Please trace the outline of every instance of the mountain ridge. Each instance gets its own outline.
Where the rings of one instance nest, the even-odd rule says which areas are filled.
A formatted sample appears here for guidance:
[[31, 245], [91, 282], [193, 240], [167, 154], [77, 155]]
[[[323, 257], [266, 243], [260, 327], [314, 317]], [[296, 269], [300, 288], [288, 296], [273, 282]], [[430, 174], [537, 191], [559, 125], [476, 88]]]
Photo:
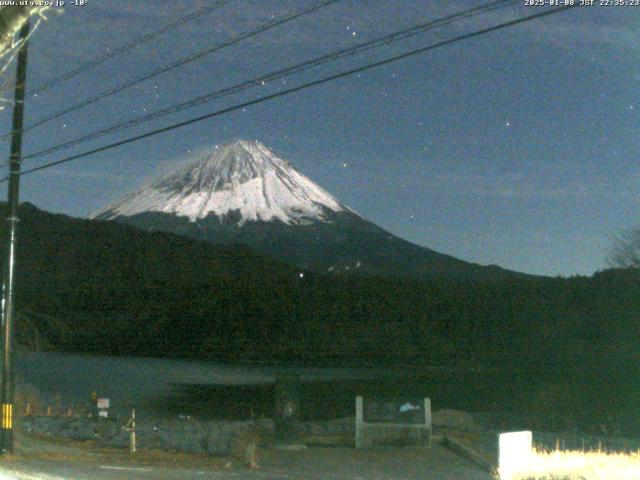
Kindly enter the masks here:
[[422, 279], [438, 276], [464, 280], [491, 280], [528, 275], [507, 270], [497, 266], [484, 266], [461, 260], [399, 238], [356, 213], [261, 143], [241, 140], [223, 146], [212, 154], [158, 179], [93, 214], [90, 218], [130, 224], [149, 231], [163, 231], [220, 244], [245, 244], [264, 254], [299, 267], [321, 272], [354, 272], [382, 276], [386, 275]]

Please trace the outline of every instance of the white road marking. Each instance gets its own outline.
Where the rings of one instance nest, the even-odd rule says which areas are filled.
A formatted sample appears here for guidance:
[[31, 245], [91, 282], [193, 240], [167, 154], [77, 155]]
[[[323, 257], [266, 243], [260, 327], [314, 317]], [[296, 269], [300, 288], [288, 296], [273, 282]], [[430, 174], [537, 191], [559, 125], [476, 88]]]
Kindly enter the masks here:
[[118, 466], [100, 465], [99, 468], [102, 469], [109, 470], [130, 471], [134, 471], [149, 472], [153, 470], [149, 468], [137, 467], [126, 467]]
[[37, 474], [22, 472], [14, 470], [8, 470], [2, 469], [0, 472], [0, 480], [65, 480], [61, 477], [43, 474]]

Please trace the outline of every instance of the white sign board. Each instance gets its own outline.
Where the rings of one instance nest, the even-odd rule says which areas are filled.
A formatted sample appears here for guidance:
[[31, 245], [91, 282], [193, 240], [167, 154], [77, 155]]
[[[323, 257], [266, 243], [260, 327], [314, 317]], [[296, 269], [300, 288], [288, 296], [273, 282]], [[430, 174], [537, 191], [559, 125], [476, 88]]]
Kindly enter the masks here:
[[97, 401], [97, 408], [100, 409], [108, 409], [109, 407], [109, 399], [107, 398], [98, 398]]
[[499, 435], [499, 470], [500, 480], [511, 480], [517, 472], [527, 468], [532, 456], [532, 431], [516, 432], [504, 433]]
[[431, 404], [430, 398], [397, 398], [393, 399], [387, 398], [365, 398], [361, 396], [356, 396], [356, 407], [355, 444], [356, 448], [363, 448], [376, 445], [388, 445], [409, 444], [425, 446], [430, 446], [432, 433]]
[[98, 412], [98, 416], [102, 418], [108, 418], [108, 411], [106, 410], [101, 410]]

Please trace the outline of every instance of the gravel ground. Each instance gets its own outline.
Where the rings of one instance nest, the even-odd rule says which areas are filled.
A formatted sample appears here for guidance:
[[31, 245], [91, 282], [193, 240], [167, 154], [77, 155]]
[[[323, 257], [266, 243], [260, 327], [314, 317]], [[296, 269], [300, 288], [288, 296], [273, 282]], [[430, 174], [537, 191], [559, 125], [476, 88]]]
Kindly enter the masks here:
[[293, 478], [328, 479], [406, 480], [410, 479], [467, 480], [487, 480], [493, 478], [489, 474], [464, 459], [437, 444], [428, 449], [414, 448], [389, 448], [371, 449], [335, 448], [316, 448], [295, 452], [285, 452], [274, 450], [265, 451], [259, 461], [266, 471], [289, 475]]
[[132, 458], [126, 451], [95, 448], [93, 444], [67, 441], [62, 442], [30, 436], [22, 436], [18, 443], [17, 454], [14, 458], [2, 459], [0, 465], [0, 480], [58, 480], [62, 479], [73, 480], [95, 479], [100, 480], [130, 479], [185, 480], [209, 478], [296, 480], [411, 480], [415, 479], [428, 480], [491, 480], [492, 476], [463, 458], [438, 445], [427, 448], [382, 448], [357, 450], [353, 448], [311, 448], [295, 451], [266, 448], [260, 450], [258, 456], [259, 468], [254, 470], [240, 467], [225, 468], [226, 461], [205, 456], [182, 454], [169, 454], [162, 452], [140, 452], [139, 456]]
[[389, 450], [357, 451], [352, 449], [315, 448], [302, 452], [265, 451], [259, 469], [187, 468], [181, 466], [149, 465], [141, 466], [101, 461], [100, 457], [92, 461], [48, 460], [33, 459], [17, 460], [10, 465], [0, 465], [0, 474], [5, 473], [8, 479], [65, 479], [69, 480], [92, 479], [129, 479], [186, 480], [206, 478], [266, 479], [311, 480], [418, 480], [492, 480], [491, 476], [472, 464], [441, 447], [437, 446], [428, 451], [409, 451]]

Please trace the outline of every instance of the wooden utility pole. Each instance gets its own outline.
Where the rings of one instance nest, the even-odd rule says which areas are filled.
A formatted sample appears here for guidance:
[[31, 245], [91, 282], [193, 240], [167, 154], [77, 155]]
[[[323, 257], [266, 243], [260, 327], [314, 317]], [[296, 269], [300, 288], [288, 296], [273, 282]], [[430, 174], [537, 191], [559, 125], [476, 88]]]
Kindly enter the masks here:
[[4, 272], [2, 298], [2, 367], [0, 399], [2, 414], [0, 433], [0, 454], [13, 453], [14, 377], [12, 355], [13, 326], [15, 309], [14, 304], [16, 237], [18, 218], [19, 188], [20, 178], [22, 138], [27, 59], [27, 41], [30, 30], [30, 23], [28, 19], [19, 32], [19, 39], [21, 43], [17, 61], [16, 77], [9, 171], [9, 178], [7, 208], [7, 216], [8, 226], [6, 250], [4, 258]]

